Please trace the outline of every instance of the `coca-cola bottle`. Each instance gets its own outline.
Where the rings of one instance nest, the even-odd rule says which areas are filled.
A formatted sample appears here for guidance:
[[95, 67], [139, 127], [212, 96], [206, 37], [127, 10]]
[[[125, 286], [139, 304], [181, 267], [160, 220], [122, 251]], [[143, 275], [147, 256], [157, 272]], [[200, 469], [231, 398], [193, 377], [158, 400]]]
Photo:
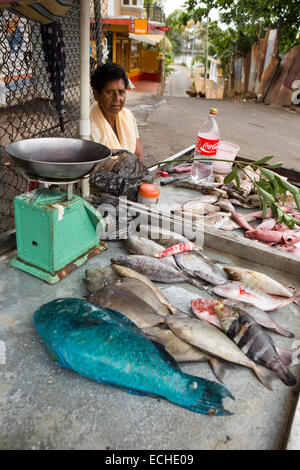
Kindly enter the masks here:
[[198, 183], [207, 179], [212, 175], [213, 167], [213, 161], [206, 158], [214, 158], [217, 152], [220, 136], [219, 128], [215, 118], [218, 113], [217, 109], [211, 107], [208, 119], [203, 123], [198, 132], [196, 146], [194, 152], [194, 160], [191, 171], [191, 176], [194, 182]]

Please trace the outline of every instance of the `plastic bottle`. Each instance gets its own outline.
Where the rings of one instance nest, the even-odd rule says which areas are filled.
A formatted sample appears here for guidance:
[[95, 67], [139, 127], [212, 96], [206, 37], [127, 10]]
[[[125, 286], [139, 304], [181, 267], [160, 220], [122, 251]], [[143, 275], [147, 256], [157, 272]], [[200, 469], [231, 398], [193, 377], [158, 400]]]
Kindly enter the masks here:
[[[191, 176], [194, 182], [198, 183], [198, 182], [206, 180], [212, 175], [213, 169], [213, 161], [205, 160], [208, 158], [213, 158], [217, 153], [220, 136], [219, 128], [216, 119], [216, 115], [218, 114], [218, 110], [211, 107], [208, 119], [203, 123], [198, 132], [196, 146], [194, 152], [194, 162], [191, 171]], [[203, 160], [198, 160], [200, 157], [204, 157]]]

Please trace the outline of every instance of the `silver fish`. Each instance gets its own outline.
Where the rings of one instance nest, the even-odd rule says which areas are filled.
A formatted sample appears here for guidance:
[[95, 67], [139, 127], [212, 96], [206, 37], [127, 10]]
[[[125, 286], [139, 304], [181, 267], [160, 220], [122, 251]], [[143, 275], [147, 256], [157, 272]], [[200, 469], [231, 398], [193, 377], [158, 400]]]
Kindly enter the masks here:
[[135, 255], [131, 255], [129, 256], [122, 256], [115, 258], [111, 259], [112, 264], [116, 264], [126, 266], [150, 278], [150, 280], [160, 282], [167, 283], [186, 282], [191, 284], [201, 289], [201, 282], [186, 275], [178, 268], [178, 269], [170, 264], [165, 263], [161, 263], [161, 260], [157, 258], [147, 256]]
[[118, 286], [109, 286], [101, 289], [95, 293], [90, 294], [86, 297], [87, 301], [99, 306], [113, 309], [123, 314], [135, 323], [139, 328], [143, 329], [148, 327], [152, 327], [164, 322], [163, 317], [159, 316], [155, 310], [151, 306], [131, 292], [124, 289]]
[[221, 382], [223, 382], [223, 378], [225, 374], [225, 370], [224, 363], [218, 359], [194, 347], [188, 343], [182, 340], [169, 329], [164, 329], [159, 326], [151, 328], [148, 328], [144, 330], [147, 336], [148, 336], [153, 340], [165, 346], [166, 350], [172, 355], [177, 362], [209, 362], [212, 370], [217, 379]]
[[[124, 240], [124, 244], [126, 248], [131, 254], [136, 255], [153, 256], [157, 253], [164, 250], [164, 246], [150, 239], [140, 236], [130, 235]], [[175, 267], [177, 266], [173, 257], [169, 257], [162, 259], [162, 261], [171, 264]]]
[[205, 225], [213, 226], [218, 229], [221, 229], [227, 231], [231, 231], [239, 228], [239, 225], [231, 218], [231, 214], [227, 212], [216, 212], [210, 214], [205, 217]]
[[203, 254], [199, 252], [195, 251], [190, 252], [177, 254], [174, 257], [178, 265], [187, 275], [200, 278], [212, 284], [217, 285], [225, 284], [228, 280], [228, 278], [224, 271], [216, 266], [212, 261]]
[[219, 208], [228, 212], [235, 212], [235, 209], [231, 202], [229, 200], [221, 198], [216, 204]]
[[269, 294], [274, 295], [288, 297], [290, 298], [293, 297], [293, 293], [284, 286], [275, 280], [268, 276], [262, 273], [241, 268], [229, 266], [224, 266], [224, 270], [232, 280], [240, 281], [248, 285], [261, 290]]
[[157, 226], [151, 225], [140, 225], [140, 236], [153, 240], [165, 247], [173, 246], [179, 243], [184, 243], [189, 242], [189, 239], [177, 233]]
[[202, 208], [204, 203], [205, 204], [214, 204], [217, 200], [218, 202], [218, 197], [214, 195], [204, 195], [195, 199], [188, 200], [181, 203], [181, 207], [183, 210], [188, 209], [197, 210], [198, 207]]
[[272, 377], [266, 369], [262, 368], [249, 359], [227, 335], [218, 328], [202, 320], [190, 316], [186, 314], [175, 314], [177, 315], [172, 315], [165, 319], [165, 322], [169, 327], [179, 338], [200, 349], [212, 355], [224, 360], [247, 367], [253, 370], [253, 371], [261, 382], [268, 388], [272, 390], [270, 381]]
[[228, 337], [235, 342], [240, 349], [252, 360], [258, 364], [265, 366], [274, 371], [281, 381], [288, 386], [292, 386], [296, 384], [296, 378], [281, 359], [276, 350], [273, 340], [248, 314], [242, 314], [234, 309], [220, 303], [215, 308], [221, 323]]

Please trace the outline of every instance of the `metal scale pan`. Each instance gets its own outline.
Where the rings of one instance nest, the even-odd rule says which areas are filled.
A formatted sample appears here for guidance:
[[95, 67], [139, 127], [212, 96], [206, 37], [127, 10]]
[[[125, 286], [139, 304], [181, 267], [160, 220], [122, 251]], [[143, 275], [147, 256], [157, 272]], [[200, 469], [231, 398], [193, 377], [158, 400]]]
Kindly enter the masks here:
[[27, 180], [36, 180], [40, 184], [68, 184], [68, 191], [59, 191], [42, 188], [14, 197], [14, 210], [17, 246], [17, 257], [11, 260], [11, 266], [15, 267], [37, 277], [50, 284], [58, 282], [91, 258], [101, 253], [106, 246], [100, 240], [98, 234], [98, 227], [101, 233], [106, 230], [105, 224], [100, 213], [84, 199], [76, 195], [71, 194], [72, 185], [77, 180], [87, 178], [97, 164], [111, 156], [111, 150], [103, 145], [84, 140], [57, 138], [40, 138], [20, 141], [7, 145], [6, 150]]
[[6, 146], [6, 150], [16, 164], [32, 175], [35, 176], [52, 180], [67, 180], [81, 178], [90, 173], [97, 164], [110, 157], [112, 153], [109, 148], [101, 144], [86, 140], [66, 138], [57, 138], [40, 138], [23, 140], [11, 143]]

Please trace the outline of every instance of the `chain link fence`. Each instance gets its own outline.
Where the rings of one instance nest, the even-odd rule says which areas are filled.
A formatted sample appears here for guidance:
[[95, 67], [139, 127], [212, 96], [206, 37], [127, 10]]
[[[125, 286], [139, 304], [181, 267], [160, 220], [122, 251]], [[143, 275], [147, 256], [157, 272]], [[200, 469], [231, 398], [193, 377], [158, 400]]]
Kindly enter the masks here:
[[[47, 51], [47, 40], [49, 43], [49, 34], [44, 25], [19, 16], [5, 9], [0, 9], [0, 235], [14, 228], [13, 203], [13, 197], [24, 192], [26, 183], [24, 179], [13, 165], [5, 151], [5, 147], [8, 143], [24, 139], [42, 137], [78, 137], [78, 123], [80, 116], [80, 5], [79, 0], [74, 0], [73, 5], [59, 23], [59, 34], [61, 48], [58, 55], [63, 73], [59, 90], [60, 96], [58, 100], [57, 89], [53, 84], [53, 65]], [[90, 0], [91, 16], [91, 44], [96, 45], [96, 51], [91, 56], [91, 71], [97, 63], [102, 61], [102, 39], [101, 17], [107, 14], [105, 3], [98, 0]]]

